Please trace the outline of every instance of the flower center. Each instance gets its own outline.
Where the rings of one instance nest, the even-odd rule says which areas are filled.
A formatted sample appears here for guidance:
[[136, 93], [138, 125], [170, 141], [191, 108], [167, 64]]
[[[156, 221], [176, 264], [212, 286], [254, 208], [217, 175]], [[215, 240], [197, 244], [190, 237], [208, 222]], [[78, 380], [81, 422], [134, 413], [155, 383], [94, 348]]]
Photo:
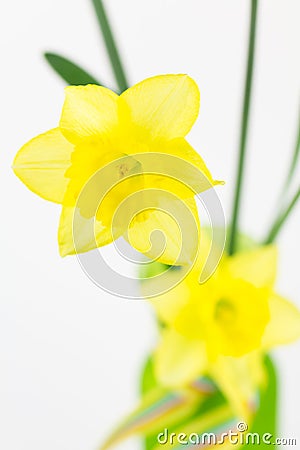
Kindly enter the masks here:
[[129, 169], [129, 168], [127, 164], [123, 163], [118, 166], [119, 175], [120, 179], [126, 176], [127, 173], [128, 175]]
[[221, 298], [217, 303], [215, 309], [214, 317], [217, 322], [224, 325], [228, 325], [233, 323], [235, 321], [237, 313], [235, 306], [233, 305], [231, 301], [225, 298]]

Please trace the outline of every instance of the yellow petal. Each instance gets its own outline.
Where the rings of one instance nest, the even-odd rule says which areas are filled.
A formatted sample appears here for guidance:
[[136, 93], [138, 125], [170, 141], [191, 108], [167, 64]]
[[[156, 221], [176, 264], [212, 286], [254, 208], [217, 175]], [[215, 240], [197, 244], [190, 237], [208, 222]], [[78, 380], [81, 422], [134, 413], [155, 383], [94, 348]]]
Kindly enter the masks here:
[[70, 165], [71, 154], [73, 150], [73, 146], [65, 138], [58, 128], [49, 131], [36, 137], [23, 146], [19, 151], [16, 156], [13, 163], [13, 169], [16, 174], [27, 187], [35, 193], [47, 200], [62, 204], [69, 180], [64, 174]]
[[255, 410], [255, 403], [256, 393], [265, 380], [265, 375], [262, 360], [262, 355], [258, 352], [254, 352], [239, 358], [221, 356], [211, 365], [210, 372], [214, 380], [229, 402], [237, 416], [247, 420], [252, 415]]
[[269, 323], [266, 328], [262, 341], [262, 345], [267, 350], [275, 346], [290, 343], [300, 338], [300, 312], [296, 306], [287, 300], [275, 294], [273, 294], [269, 301], [269, 305], [271, 318]]
[[108, 227], [104, 227], [99, 221], [95, 221], [93, 217], [88, 219], [82, 216], [79, 210], [72, 207], [63, 207], [60, 219], [58, 234], [58, 238], [59, 248], [61, 256], [72, 255], [78, 253], [83, 253], [108, 244], [121, 235], [121, 232], [114, 231], [114, 235], [112, 235], [112, 231]]
[[[178, 138], [168, 142], [166, 150], [170, 154], [188, 163], [186, 170], [185, 169], [186, 174], [180, 173], [180, 165], [176, 163], [175, 166], [175, 174], [177, 169], [178, 180], [184, 181], [192, 187], [196, 193], [200, 193], [216, 185], [223, 184], [225, 183], [222, 181], [214, 180], [203, 159], [189, 143], [184, 138]], [[198, 170], [194, 171], [193, 167], [194, 167]]]
[[86, 86], [70, 86], [65, 89], [65, 101], [63, 107], [60, 123], [60, 127], [63, 133], [70, 142], [77, 143], [83, 139], [96, 137], [111, 132], [118, 124], [118, 95], [106, 88], [94, 85], [88, 85]]
[[[149, 300], [154, 308], [159, 320], [165, 324], [172, 325], [175, 321], [177, 317], [181, 312], [188, 302], [190, 298], [191, 292], [188, 284], [185, 279], [178, 284], [176, 286], [157, 297], [151, 300]], [[170, 281], [170, 285], [172, 285], [172, 279], [174, 279], [174, 284], [176, 284], [178, 277], [178, 270], [184, 270], [181, 268], [177, 268], [168, 271], [168, 280]], [[145, 280], [144, 284], [151, 283], [157, 284], [157, 280], [155, 278], [152, 280]], [[151, 289], [146, 287], [146, 291]], [[163, 285], [161, 290], [163, 291]], [[143, 283], [142, 286], [143, 289]]]
[[198, 376], [204, 373], [207, 367], [207, 363], [205, 349], [203, 343], [200, 341], [192, 341], [185, 338], [171, 329], [165, 329], [162, 334], [161, 340], [155, 353], [154, 354], [154, 365], [157, 379], [164, 385], [174, 387], [183, 386], [191, 382]]
[[275, 246], [269, 245], [270, 246], [265, 246], [249, 251], [238, 253], [234, 256], [228, 259], [228, 267], [231, 274], [234, 278], [240, 278], [258, 287], [273, 287], [276, 278], [277, 268], [277, 250]]
[[151, 259], [170, 265], [191, 265], [196, 258], [197, 254], [200, 231], [199, 221], [197, 209], [195, 201], [191, 199], [184, 201], [168, 199], [165, 203], [163, 198], [161, 200], [158, 208], [150, 209], [136, 215], [131, 222], [127, 232], [124, 236], [127, 241], [136, 249]]
[[197, 85], [188, 75], [162, 75], [147, 79], [137, 84], [126, 91], [121, 95], [129, 107], [131, 114], [131, 119], [137, 127], [148, 132], [153, 137], [161, 137], [166, 138], [183, 137], [189, 132], [198, 116], [200, 101], [200, 93]]
[[173, 193], [181, 198], [193, 197], [196, 193], [200, 193], [218, 184], [223, 184], [223, 182], [215, 181], [202, 158], [190, 144], [183, 138], [178, 138], [167, 141], [154, 142], [143, 151], [147, 154], [135, 155], [142, 165], [143, 172], [148, 174], [145, 178], [145, 182], [147, 186], [165, 190]]

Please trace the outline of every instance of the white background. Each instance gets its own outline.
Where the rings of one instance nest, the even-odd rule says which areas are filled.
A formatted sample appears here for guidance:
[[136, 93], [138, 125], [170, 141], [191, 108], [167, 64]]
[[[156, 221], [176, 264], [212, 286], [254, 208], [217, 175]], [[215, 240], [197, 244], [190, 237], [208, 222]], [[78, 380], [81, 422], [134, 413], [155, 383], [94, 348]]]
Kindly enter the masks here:
[[[37, 134], [57, 125], [63, 98], [63, 83], [48, 67], [41, 55], [44, 50], [58, 51], [83, 64], [106, 83], [112, 86], [112, 76], [89, 0], [16, 1], [2, 4], [1, 23], [1, 142], [0, 183], [1, 201], [0, 364], [0, 449], [8, 450], [94, 450], [122, 415], [135, 405], [140, 368], [146, 355], [155, 343], [155, 328], [150, 308], [146, 303], [121, 300], [103, 293], [91, 283], [81, 270], [75, 257], [60, 259], [57, 251], [56, 236], [59, 207], [46, 202], [29, 192], [14, 175], [9, 167], [19, 146]], [[227, 216], [230, 210], [237, 146], [245, 57], [249, 0], [108, 0], [108, 8], [132, 83], [154, 74], [167, 73], [189, 73], [199, 84], [202, 95], [201, 115], [189, 139], [203, 156], [215, 177], [228, 182], [219, 191]], [[299, 54], [299, 28], [300, 4], [298, 0], [260, 0], [257, 61], [255, 75], [254, 98], [242, 223], [244, 230], [258, 238], [262, 236], [276, 209], [277, 198], [294, 144], [298, 109], [300, 69]], [[299, 438], [300, 367], [299, 360], [300, 343], [275, 352], [280, 369], [281, 387], [280, 419], [282, 436]], [[299, 206], [280, 238], [281, 258], [279, 272], [278, 290], [300, 304], [299, 265]], [[138, 448], [138, 444], [128, 442], [121, 445], [122, 449]]]

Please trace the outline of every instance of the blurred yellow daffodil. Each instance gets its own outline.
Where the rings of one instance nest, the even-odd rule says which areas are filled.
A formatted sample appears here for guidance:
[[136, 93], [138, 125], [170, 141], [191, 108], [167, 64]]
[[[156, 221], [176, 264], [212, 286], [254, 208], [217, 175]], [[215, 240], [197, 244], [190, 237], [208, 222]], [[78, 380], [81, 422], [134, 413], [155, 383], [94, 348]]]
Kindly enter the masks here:
[[[195, 182], [195, 172], [191, 177], [191, 185], [200, 192], [216, 184], [202, 159], [184, 138], [198, 117], [200, 96], [196, 83], [187, 75], [164, 75], [147, 79], [129, 89], [119, 96], [106, 88], [94, 85], [68, 87], [60, 121], [59, 127], [38, 136], [23, 146], [16, 156], [13, 166], [15, 172], [28, 188], [45, 199], [63, 205], [58, 234], [60, 253], [64, 255], [84, 252], [109, 243], [123, 235], [133, 247], [150, 257], [154, 257], [149, 240], [152, 231], [159, 229], [164, 233], [167, 245], [159, 260], [166, 263], [186, 264], [190, 259], [188, 252], [180, 252], [180, 227], [175, 227], [168, 213], [172, 197], [167, 201], [158, 191], [169, 191], [186, 204], [198, 224], [197, 209], [193, 199], [195, 192], [183, 184], [180, 175], [180, 160], [192, 165], [199, 175], [199, 180]], [[161, 162], [157, 155], [173, 157], [173, 173], [178, 174], [179, 180], [164, 176], [163, 167], [169, 165]], [[74, 213], [77, 208], [80, 215], [80, 238], [74, 244], [72, 229]], [[129, 225], [121, 216], [114, 223], [114, 216], [117, 209], [123, 203], [127, 212], [133, 210]], [[79, 197], [91, 178], [100, 171], [100, 175], [79, 206]], [[157, 189], [150, 207], [148, 195], [133, 197], [135, 192], [140, 191], [145, 193], [147, 189]], [[99, 207], [95, 208], [95, 201], [103, 183], [106, 183], [106, 191]], [[153, 155], [149, 162], [155, 174], [148, 174], [148, 168], [143, 167], [142, 155]], [[94, 236], [87, 232], [89, 220], [94, 220]], [[109, 170], [101, 173], [109, 165]]]
[[300, 337], [300, 313], [294, 305], [274, 292], [277, 261], [277, 252], [275, 246], [265, 246], [242, 252], [230, 257], [224, 256], [215, 274], [203, 285], [198, 282], [199, 272], [202, 262], [175, 288], [151, 301], [163, 326], [160, 342], [155, 353], [155, 368], [158, 379], [164, 384], [172, 386], [184, 386], [201, 374], [210, 374], [237, 409], [238, 413], [243, 414], [249, 409], [247, 403], [263, 380], [261, 360], [263, 353], [275, 346], [289, 343]]

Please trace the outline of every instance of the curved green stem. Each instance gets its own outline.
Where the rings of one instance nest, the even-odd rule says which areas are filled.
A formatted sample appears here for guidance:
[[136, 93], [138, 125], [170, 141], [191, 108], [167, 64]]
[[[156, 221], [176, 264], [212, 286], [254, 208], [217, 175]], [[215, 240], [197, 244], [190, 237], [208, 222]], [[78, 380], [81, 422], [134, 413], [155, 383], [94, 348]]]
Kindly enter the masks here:
[[283, 198], [290, 186], [296, 167], [300, 154], [300, 113], [299, 115], [299, 122], [294, 151], [290, 165], [286, 180], [285, 181], [282, 194]]
[[264, 242], [265, 244], [269, 244], [273, 242], [277, 237], [282, 228], [283, 224], [285, 223], [287, 219], [290, 215], [298, 201], [300, 197], [300, 186], [299, 188], [289, 204], [288, 205], [278, 217], [275, 221], [268, 234]]
[[104, 38], [105, 43], [110, 60], [114, 73], [120, 92], [122, 92], [128, 88], [128, 84], [119, 53], [117, 49], [116, 45], [111, 29], [105, 9], [102, 0], [92, 0], [95, 9], [102, 34]]
[[256, 37], [257, 12], [258, 0], [251, 0], [251, 12], [250, 29], [248, 49], [248, 55], [246, 75], [244, 95], [242, 118], [239, 151], [239, 158], [238, 163], [236, 183], [234, 197], [233, 207], [231, 228], [229, 240], [229, 254], [233, 254], [236, 249], [236, 243], [239, 219], [240, 205], [244, 170], [247, 139], [248, 134], [249, 116], [252, 88], [254, 61]]

